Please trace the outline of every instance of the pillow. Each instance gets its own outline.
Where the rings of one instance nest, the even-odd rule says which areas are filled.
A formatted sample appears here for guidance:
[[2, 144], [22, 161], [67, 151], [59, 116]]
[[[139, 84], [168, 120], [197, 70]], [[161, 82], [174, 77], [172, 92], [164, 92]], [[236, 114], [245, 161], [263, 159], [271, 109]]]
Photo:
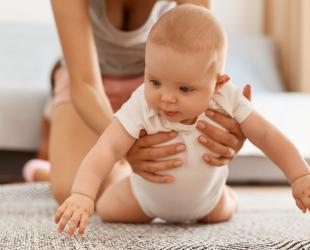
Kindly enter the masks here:
[[243, 36], [239, 37], [232, 37], [228, 38], [228, 48], [225, 72], [231, 76], [232, 82], [242, 88], [245, 84], [250, 83], [252, 86], [253, 94], [261, 92], [275, 92], [284, 91], [284, 89], [277, 65], [275, 46], [270, 38], [261, 36]]

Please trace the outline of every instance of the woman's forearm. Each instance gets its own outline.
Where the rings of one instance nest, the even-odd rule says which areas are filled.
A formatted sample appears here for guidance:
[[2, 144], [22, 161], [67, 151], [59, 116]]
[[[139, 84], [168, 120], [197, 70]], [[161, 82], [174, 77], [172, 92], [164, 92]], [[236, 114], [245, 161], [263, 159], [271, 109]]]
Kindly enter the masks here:
[[80, 84], [73, 84], [71, 90], [72, 100], [75, 107], [80, 116], [84, 121], [93, 131], [99, 135], [103, 132], [105, 128], [109, 125], [112, 120], [113, 111], [110, 103], [104, 91], [102, 86], [95, 87], [95, 85], [91, 85], [86, 83], [82, 83]]
[[78, 113], [88, 126], [99, 135], [111, 121], [112, 109], [106, 97], [103, 89], [101, 76], [98, 57], [93, 34], [89, 13], [89, 4], [87, 0], [68, 0], [64, 1], [60, 0], [52, 0], [51, 2], [63, 52], [70, 79], [71, 94], [73, 103]]

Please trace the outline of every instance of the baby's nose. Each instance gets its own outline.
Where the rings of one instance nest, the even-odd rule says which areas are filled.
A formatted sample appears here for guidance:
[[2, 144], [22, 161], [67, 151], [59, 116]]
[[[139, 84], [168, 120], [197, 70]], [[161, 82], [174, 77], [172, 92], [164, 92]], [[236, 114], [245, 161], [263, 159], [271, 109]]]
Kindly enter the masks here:
[[177, 101], [175, 96], [171, 93], [167, 92], [163, 92], [165, 93], [162, 93], [161, 97], [161, 101], [163, 102], [172, 103], [176, 103], [176, 101]]

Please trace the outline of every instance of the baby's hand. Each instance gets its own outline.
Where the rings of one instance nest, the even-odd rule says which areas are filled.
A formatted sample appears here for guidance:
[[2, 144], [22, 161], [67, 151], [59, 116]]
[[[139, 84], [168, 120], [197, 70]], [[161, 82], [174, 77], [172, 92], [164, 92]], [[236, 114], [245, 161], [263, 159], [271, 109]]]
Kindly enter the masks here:
[[78, 235], [81, 236], [84, 234], [85, 230], [90, 218], [94, 211], [94, 200], [88, 197], [81, 194], [73, 194], [68, 197], [64, 202], [58, 209], [55, 216], [55, 223], [59, 225], [58, 231], [63, 232], [70, 219], [70, 226], [67, 233], [69, 237], [72, 237], [74, 233], [76, 228], [79, 227]]
[[306, 175], [299, 178], [292, 183], [292, 194], [295, 199], [296, 203], [296, 204], [300, 210], [301, 210], [305, 213], [307, 210], [307, 208], [310, 212], [310, 175]]

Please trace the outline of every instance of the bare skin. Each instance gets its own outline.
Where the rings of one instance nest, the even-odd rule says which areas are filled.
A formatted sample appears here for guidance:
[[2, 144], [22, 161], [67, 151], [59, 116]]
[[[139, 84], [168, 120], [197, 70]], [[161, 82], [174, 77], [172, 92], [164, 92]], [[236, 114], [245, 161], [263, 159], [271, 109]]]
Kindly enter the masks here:
[[[69, 0], [64, 2], [60, 0], [53, 0], [52, 5], [63, 50], [70, 77], [72, 103], [68, 103], [57, 106], [53, 113], [49, 149], [49, 154], [52, 167], [50, 178], [51, 186], [55, 199], [61, 204], [70, 194], [71, 186], [81, 161], [110, 122], [112, 118], [112, 110], [103, 88], [97, 56], [88, 14], [88, 4], [86, 0], [81, 1]], [[151, 149], [152, 146], [172, 138], [166, 133], [161, 133], [153, 136], [144, 136], [134, 144], [128, 154], [128, 160], [133, 170], [148, 180], [156, 182], [164, 182], [167, 177], [157, 175], [156, 171], [174, 167], [173, 162], [166, 162], [156, 163], [152, 160], [165, 156], [174, 155], [177, 151], [178, 145], [172, 145], [157, 149]], [[140, 27], [145, 21], [155, 1], [151, 0], [145, 1], [118, 1], [106, 0], [110, 21], [116, 28], [130, 30]], [[215, 119], [223, 120], [222, 126], [231, 128], [232, 134], [218, 134], [212, 138], [213, 143], [204, 145], [209, 149], [220, 153], [218, 149], [220, 144], [224, 141], [223, 147], [228, 149], [232, 154], [216, 159], [211, 158], [210, 165], [222, 165], [229, 161], [240, 148], [244, 141], [242, 134], [238, 134], [238, 126], [232, 119], [220, 118], [216, 115]], [[109, 183], [114, 183], [128, 174], [128, 169], [124, 168], [114, 168], [109, 179]], [[124, 22], [123, 15], [125, 9], [130, 11], [129, 19]], [[209, 1], [179, 1], [183, 2], [193, 2], [207, 6]], [[238, 140], [237, 145], [230, 142]]]
[[[103, 221], [110, 222], [119, 222], [128, 223], [132, 222], [137, 223], [146, 223], [150, 222], [154, 218], [151, 218], [144, 213], [133, 194], [132, 191], [129, 178], [127, 177], [121, 181], [110, 186], [103, 194], [98, 200], [96, 204], [96, 210], [97, 214], [101, 217]], [[220, 199], [217, 204], [211, 212], [203, 218], [199, 220], [199, 222], [206, 223], [213, 223], [226, 221], [232, 218], [237, 210], [238, 206], [238, 201], [237, 194], [230, 187], [226, 186], [225, 187], [222, 194]], [[57, 223], [60, 220], [56, 220]], [[72, 232], [68, 232], [68, 234]]]

